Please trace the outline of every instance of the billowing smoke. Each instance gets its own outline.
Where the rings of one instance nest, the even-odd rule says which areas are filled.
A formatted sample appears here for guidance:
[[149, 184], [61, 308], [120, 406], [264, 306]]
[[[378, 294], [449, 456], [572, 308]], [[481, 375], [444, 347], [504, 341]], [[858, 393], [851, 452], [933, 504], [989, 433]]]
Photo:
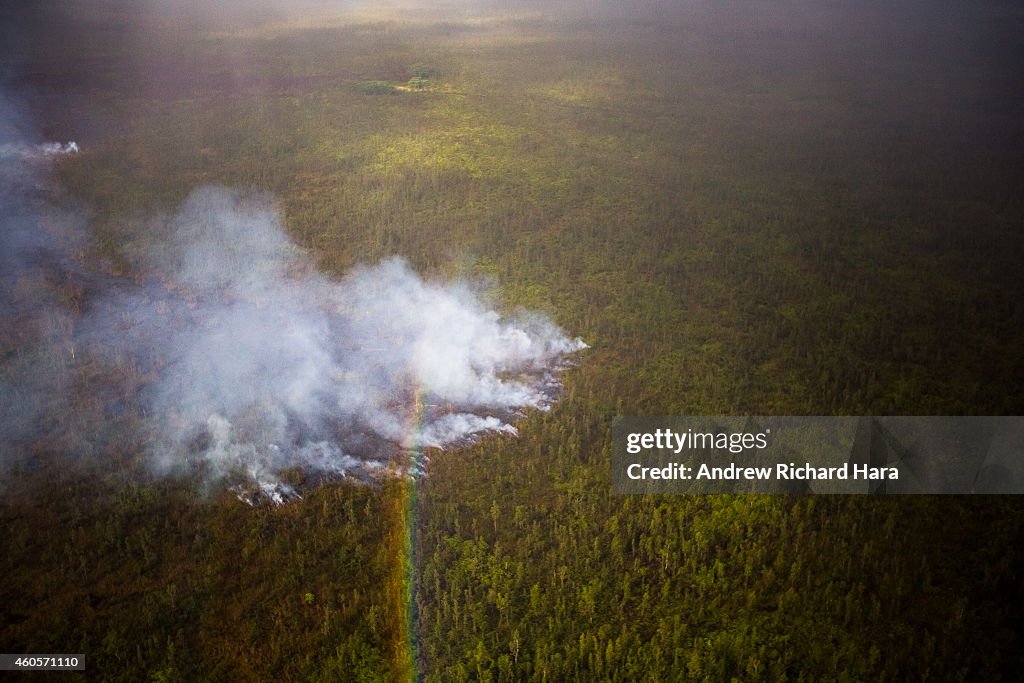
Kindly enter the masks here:
[[154, 222], [146, 232], [162, 238], [133, 252], [138, 271], [153, 274], [154, 282], [103, 301], [84, 321], [80, 337], [88, 347], [101, 351], [112, 364], [132, 358], [143, 373], [155, 372], [156, 379], [144, 392], [146, 409], [154, 423], [153, 462], [164, 471], [199, 465], [212, 475], [255, 482], [270, 496], [288, 495], [275, 474], [292, 467], [332, 475], [366, 477], [391, 468], [401, 450], [451, 446], [488, 431], [515, 433], [510, 421], [529, 408], [547, 408], [557, 388], [557, 372], [568, 355], [586, 346], [569, 338], [544, 317], [530, 314], [503, 321], [467, 283], [427, 282], [397, 258], [358, 268], [338, 282], [318, 275], [309, 259], [287, 237], [271, 200], [215, 187], [195, 190], [176, 216]]
[[[585, 347], [540, 315], [524, 314], [505, 320], [485, 304], [483, 294], [467, 283], [426, 281], [398, 257], [357, 269], [337, 281], [319, 275], [308, 255], [290, 242], [271, 198], [211, 187], [196, 189], [174, 216], [151, 220], [123, 250], [139, 277], [132, 279], [85, 271], [67, 252], [53, 247], [61, 241], [42, 227], [57, 212], [49, 198], [36, 197], [24, 173], [33, 156], [19, 153], [3, 157], [5, 215], [5, 250], [20, 255], [4, 264], [6, 319], [17, 329], [34, 328], [30, 335], [8, 344], [27, 365], [4, 363], [3, 401], [30, 406], [0, 417], [0, 437], [4, 446], [23, 445], [55, 422], [68, 424], [79, 449], [100, 456], [105, 445], [88, 442], [92, 435], [127, 429], [137, 438], [153, 471], [227, 482], [244, 499], [282, 500], [296, 493], [279, 475], [373, 478], [384, 473], [417, 473], [425, 461], [407, 454], [465, 443], [486, 432], [516, 433], [511, 423], [527, 409], [546, 409], [557, 392], [559, 371], [571, 354]], [[71, 273], [71, 290], [83, 292], [78, 302], [67, 306], [64, 283], [20, 303], [16, 291], [27, 282], [62, 279], [54, 273]], [[69, 393], [102, 405], [87, 412], [59, 397]], [[13, 140], [6, 149], [48, 149]], [[35, 261], [45, 264], [37, 273], [29, 272]]]

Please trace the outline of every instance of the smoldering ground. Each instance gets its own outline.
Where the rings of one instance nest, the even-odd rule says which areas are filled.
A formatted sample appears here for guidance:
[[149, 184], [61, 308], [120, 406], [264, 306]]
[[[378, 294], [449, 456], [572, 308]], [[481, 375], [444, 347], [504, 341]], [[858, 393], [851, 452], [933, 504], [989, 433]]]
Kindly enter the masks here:
[[[194, 191], [176, 214], [147, 221], [144, 243], [124, 244], [123, 251], [141, 277], [130, 280], [88, 271], [51, 244], [59, 239], [40, 229], [53, 207], [43, 196], [27, 202], [22, 181], [4, 186], [6, 201], [18, 203], [18, 221], [5, 223], [6, 239], [39, 242], [33, 256], [4, 261], [5, 283], [68, 278], [86, 293], [73, 306], [61, 301], [60, 287], [30, 300], [5, 287], [5, 317], [17, 332], [4, 363], [4, 404], [22, 407], [4, 411], [1, 436], [6, 451], [25, 457], [40, 448], [63, 449], [100, 460], [115, 440], [133, 442], [146, 453], [146, 468], [157, 474], [188, 475], [205, 482], [229, 483], [247, 501], [261, 496], [278, 501], [296, 493], [277, 474], [294, 468], [315, 475], [368, 477], [411, 469], [401, 453], [462, 443], [486, 432], [515, 432], [511, 422], [527, 408], [545, 409], [556, 395], [559, 369], [584, 342], [571, 339], [541, 314], [524, 314], [506, 320], [485, 305], [481, 293], [466, 283], [425, 281], [399, 258], [357, 268], [339, 282], [319, 275], [307, 254], [290, 242], [272, 198], [209, 186]], [[34, 270], [29, 265], [48, 249], [62, 256]], [[63, 329], [59, 336], [47, 331], [54, 323]], [[20, 156], [8, 163], [26, 164]]]

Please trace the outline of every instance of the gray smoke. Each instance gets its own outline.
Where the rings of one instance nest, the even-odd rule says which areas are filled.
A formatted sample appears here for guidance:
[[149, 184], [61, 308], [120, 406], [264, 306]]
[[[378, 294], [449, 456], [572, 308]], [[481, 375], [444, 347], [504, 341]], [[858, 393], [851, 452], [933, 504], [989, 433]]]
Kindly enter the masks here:
[[[468, 442], [487, 432], [515, 434], [512, 422], [527, 409], [546, 409], [558, 391], [558, 375], [568, 356], [586, 345], [568, 337], [544, 316], [526, 313], [506, 320], [485, 305], [483, 294], [467, 283], [423, 280], [400, 257], [357, 268], [340, 281], [319, 275], [308, 255], [289, 241], [272, 199], [209, 186], [194, 191], [176, 215], [150, 221], [123, 250], [144, 281], [88, 274], [93, 293], [80, 311], [64, 311], [53, 296], [32, 300], [30, 308], [58, 316], [67, 333], [56, 342], [42, 330], [21, 346], [25, 357], [59, 358], [57, 365], [5, 366], [4, 402], [18, 394], [39, 399], [32, 415], [8, 415], [0, 432], [5, 446], [36, 437], [46, 422], [64, 422], [78, 410], [72, 401], [56, 399], [54, 370], [100, 406], [72, 419], [83, 452], [102, 453], [105, 444], [89, 442], [89, 434], [107, 434], [130, 422], [155, 473], [199, 476], [203, 481], [226, 481], [247, 502], [261, 497], [279, 502], [297, 493], [278, 477], [285, 470], [314, 476], [372, 478], [387, 473], [416, 474], [426, 461], [399, 456]], [[35, 239], [44, 252], [55, 240], [38, 232], [39, 217], [54, 209], [41, 199], [21, 207], [31, 218], [28, 229], [4, 230], [20, 243]], [[22, 280], [29, 258], [5, 265], [6, 279]], [[16, 200], [28, 190], [20, 183], [4, 188]], [[24, 166], [28, 157], [11, 157], [4, 162]], [[26, 316], [26, 305], [13, 307]]]
[[468, 284], [425, 281], [398, 258], [358, 268], [338, 282], [319, 275], [306, 255], [289, 240], [271, 199], [218, 188], [195, 190], [176, 216], [155, 222], [146, 233], [166, 236], [157, 244], [134, 250], [138, 271], [154, 274], [159, 284], [110, 298], [85, 321], [83, 335], [89, 345], [105, 352], [112, 363], [128, 357], [155, 366], [158, 379], [146, 392], [145, 404], [154, 424], [154, 465], [166, 472], [197, 460], [213, 477], [245, 478], [273, 497], [289, 493], [275, 474], [295, 466], [309, 472], [366, 477], [385, 469], [399, 450], [451, 446], [486, 432], [515, 433], [510, 421], [527, 408], [547, 408], [557, 388], [557, 371], [567, 355], [585, 347], [538, 314], [503, 321]]
[[68, 412], [64, 399], [69, 385], [73, 324], [78, 267], [73, 255], [81, 248], [85, 222], [80, 211], [74, 210], [49, 177], [49, 159], [71, 147], [36, 139], [24, 109], [0, 87], [0, 468], [11, 463], [15, 444], [29, 439], [38, 433], [54, 431], [53, 419]]

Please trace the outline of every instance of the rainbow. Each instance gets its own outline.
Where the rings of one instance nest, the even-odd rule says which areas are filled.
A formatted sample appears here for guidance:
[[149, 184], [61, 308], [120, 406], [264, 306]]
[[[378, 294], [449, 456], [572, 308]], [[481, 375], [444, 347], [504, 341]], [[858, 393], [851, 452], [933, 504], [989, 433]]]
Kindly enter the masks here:
[[416, 606], [416, 536], [419, 512], [418, 487], [418, 475], [425, 471], [426, 461], [421, 444], [421, 437], [425, 420], [422, 390], [418, 386], [414, 392], [413, 409], [410, 414], [408, 431], [410, 448], [406, 449], [403, 465], [404, 482], [401, 491], [402, 502], [400, 512], [401, 530], [399, 563], [401, 580], [399, 595], [398, 614], [402, 615], [401, 631], [396, 653], [397, 670], [404, 673], [404, 678], [412, 683], [419, 680], [419, 660], [417, 627], [418, 617]]

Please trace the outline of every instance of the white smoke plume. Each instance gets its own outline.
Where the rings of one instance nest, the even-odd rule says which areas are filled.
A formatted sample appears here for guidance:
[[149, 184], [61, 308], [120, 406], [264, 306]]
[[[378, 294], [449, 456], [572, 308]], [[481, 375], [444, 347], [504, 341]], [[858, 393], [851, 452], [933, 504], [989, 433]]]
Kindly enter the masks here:
[[557, 374], [568, 356], [586, 346], [580, 339], [570, 339], [546, 318], [532, 313], [507, 321], [485, 306], [469, 284], [425, 281], [398, 258], [358, 268], [338, 282], [319, 275], [306, 255], [290, 242], [271, 200], [215, 187], [195, 190], [176, 216], [153, 222], [147, 234], [165, 236], [155, 245], [130, 249], [140, 271], [153, 274], [152, 283], [122, 290], [100, 302], [82, 323], [78, 339], [108, 364], [130, 363], [149, 379], [141, 397], [153, 431], [151, 455], [160, 472], [199, 467], [209, 476], [237, 481], [242, 497], [252, 497], [252, 482], [272, 501], [294, 494], [276, 475], [290, 468], [336, 476], [370, 477], [386, 469], [401, 449], [441, 448], [468, 441], [485, 432], [516, 433], [510, 422], [528, 408], [546, 409], [558, 388]]
[[10, 143], [0, 144], [0, 160], [9, 159], [32, 160], [49, 158], [64, 155], [77, 153], [81, 150], [76, 142], [71, 141], [66, 143], [52, 142], [46, 142], [34, 144], [19, 143]]
[[516, 434], [512, 423], [528, 409], [547, 409], [557, 392], [559, 371], [585, 343], [567, 336], [542, 314], [522, 314], [507, 320], [489, 308], [478, 290], [464, 282], [426, 281], [399, 258], [357, 268], [339, 281], [319, 275], [308, 255], [290, 241], [272, 199], [219, 188], [196, 189], [177, 213], [129, 231], [137, 241], [122, 246], [136, 277], [112, 276], [97, 264], [87, 266], [88, 222], [50, 179], [48, 159], [77, 152], [77, 145], [34, 140], [22, 111], [0, 93], [0, 476], [13, 463], [30, 464], [36, 453], [60, 453], [99, 463], [111, 453], [141, 453], [156, 474], [183, 474], [207, 482], [226, 482], [244, 499], [280, 502], [298, 493], [288, 484], [309, 476], [371, 479], [387, 473], [418, 474], [426, 459], [406, 454], [468, 442], [486, 432]]

